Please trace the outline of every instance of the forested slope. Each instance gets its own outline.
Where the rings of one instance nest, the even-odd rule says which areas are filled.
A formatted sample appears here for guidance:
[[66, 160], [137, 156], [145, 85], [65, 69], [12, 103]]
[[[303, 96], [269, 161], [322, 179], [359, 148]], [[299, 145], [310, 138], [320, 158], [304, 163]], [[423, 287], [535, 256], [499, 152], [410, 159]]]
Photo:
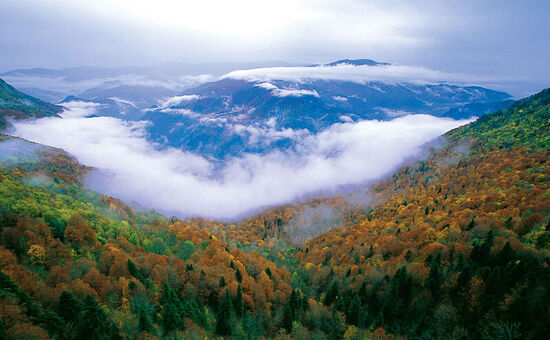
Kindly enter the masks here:
[[[119, 200], [90, 191], [81, 182], [88, 171], [63, 151], [4, 136], [0, 144], [0, 338], [57, 339], [160, 338], [202, 339], [218, 336], [239, 338], [350, 339], [376, 338], [447, 339], [544, 339], [550, 326], [550, 260], [550, 225], [549, 150], [550, 91], [545, 91], [520, 101], [505, 111], [489, 114], [473, 123], [448, 133], [426, 159], [413, 163], [366, 190], [368, 205], [356, 205], [345, 198], [327, 198], [275, 208], [234, 225], [199, 219], [181, 221], [151, 212], [137, 212]], [[327, 231], [318, 236], [306, 227]], [[300, 233], [316, 237], [304, 241]]]
[[309, 292], [335, 309], [343, 312], [350, 323], [369, 328], [382, 327], [393, 334], [425, 338], [544, 338], [550, 324], [550, 311], [546, 302], [550, 296], [550, 272], [548, 267], [550, 251], [549, 127], [550, 119], [550, 91], [546, 90], [536, 95], [520, 101], [507, 110], [484, 116], [475, 122], [446, 134], [447, 142], [427, 159], [403, 168], [386, 180], [373, 186], [373, 193], [386, 197], [382, 204], [375, 205], [364, 221], [349, 228], [326, 234], [305, 243], [297, 255], [304, 268], [303, 285]]
[[20, 92], [7, 83], [0, 79], [0, 129], [6, 128], [8, 118], [19, 119], [34, 117], [38, 117], [55, 116], [62, 111], [61, 107], [43, 101]]

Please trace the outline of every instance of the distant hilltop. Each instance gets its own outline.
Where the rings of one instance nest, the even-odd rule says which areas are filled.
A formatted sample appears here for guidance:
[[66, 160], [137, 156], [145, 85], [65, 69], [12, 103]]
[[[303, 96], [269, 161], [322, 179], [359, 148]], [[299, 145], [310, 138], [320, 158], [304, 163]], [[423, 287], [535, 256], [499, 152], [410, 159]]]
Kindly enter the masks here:
[[357, 66], [377, 66], [390, 65], [390, 63], [380, 62], [375, 61], [370, 59], [342, 59], [325, 65], [328, 66], [335, 66], [343, 64], [347, 64]]

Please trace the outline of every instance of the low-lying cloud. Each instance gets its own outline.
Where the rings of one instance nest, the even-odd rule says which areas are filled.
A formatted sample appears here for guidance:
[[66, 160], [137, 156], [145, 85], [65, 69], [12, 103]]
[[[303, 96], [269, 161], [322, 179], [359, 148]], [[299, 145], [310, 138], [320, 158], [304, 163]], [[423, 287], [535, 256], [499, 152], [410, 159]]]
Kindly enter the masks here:
[[169, 214], [181, 216], [200, 216], [214, 218], [235, 218], [267, 206], [288, 202], [318, 192], [328, 192], [346, 186], [365, 183], [385, 175], [408, 159], [420, 153], [424, 144], [445, 132], [468, 122], [423, 115], [409, 115], [389, 121], [366, 121], [336, 124], [321, 133], [300, 135], [298, 145], [294, 151], [279, 150], [264, 154], [245, 154], [228, 160], [221, 169], [206, 159], [192, 153], [172, 148], [161, 149], [147, 140], [145, 130], [146, 122], [130, 122], [108, 117], [85, 117], [93, 114], [93, 107], [86, 107], [81, 103], [68, 103], [70, 109], [63, 114], [63, 118], [43, 118], [38, 120], [14, 122], [11, 133], [32, 141], [64, 149], [73, 155], [82, 163], [97, 169], [88, 179], [91, 187], [112, 196]]
[[260, 68], [244, 70], [239, 70], [231, 72], [221, 78], [241, 79], [251, 81], [256, 81], [271, 85], [269, 82], [273, 80], [281, 80], [297, 82], [303, 82], [309, 80], [326, 80], [349, 81], [362, 84], [378, 81], [388, 83], [410, 82], [419, 84], [440, 83], [449, 83], [447, 82], [474, 84], [489, 83], [496, 80], [489, 77], [481, 77], [467, 74], [447, 73], [419, 66], [395, 65], [359, 66], [348, 64], [340, 64], [333, 66], [324, 66], [326, 65], [307, 67], [278, 67]]

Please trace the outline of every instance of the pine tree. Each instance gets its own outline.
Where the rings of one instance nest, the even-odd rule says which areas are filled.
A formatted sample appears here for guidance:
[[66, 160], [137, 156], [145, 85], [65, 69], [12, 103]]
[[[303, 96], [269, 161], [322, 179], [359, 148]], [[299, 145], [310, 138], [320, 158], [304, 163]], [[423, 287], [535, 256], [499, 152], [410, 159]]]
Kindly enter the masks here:
[[149, 333], [154, 334], [156, 333], [150, 317], [145, 313], [141, 312], [139, 316], [139, 327], [140, 331]]
[[223, 276], [220, 277], [219, 286], [222, 288], [226, 286], [227, 285], [226, 282], [225, 277]]
[[82, 306], [80, 302], [74, 297], [72, 293], [65, 291], [60, 294], [59, 300], [58, 313], [62, 318], [68, 322], [75, 321], [73, 320], [78, 320], [79, 316]]
[[330, 306], [333, 302], [335, 302], [338, 295], [339, 294], [338, 285], [336, 281], [334, 281], [326, 295], [324, 302], [324, 303], [326, 306]]
[[240, 318], [243, 316], [243, 310], [244, 312], [243, 303], [243, 299], [242, 288], [240, 284], [239, 283], [234, 301], [234, 309], [237, 317]]
[[216, 334], [224, 336], [228, 336], [231, 335], [232, 328], [234, 323], [235, 315], [231, 296], [229, 290], [226, 290], [224, 295], [220, 303], [217, 317], [216, 330]]
[[347, 303], [345, 307], [346, 322], [350, 324], [356, 326], [360, 326], [362, 321], [362, 315], [361, 300], [358, 294], [353, 294]]
[[109, 318], [103, 308], [92, 295], [88, 294], [83, 302], [82, 312], [82, 316], [78, 325], [78, 337], [81, 339], [119, 339], [120, 335], [118, 330]]
[[166, 334], [174, 330], [185, 330], [185, 325], [183, 319], [183, 307], [181, 301], [171, 287], [166, 283], [164, 283], [161, 295], [160, 301], [162, 309], [162, 322], [165, 334]]
[[282, 324], [283, 327], [289, 334], [292, 330], [294, 318], [293, 312], [289, 304], [287, 304], [284, 309], [283, 311]]
[[237, 269], [236, 272], [236, 278], [239, 283], [241, 283], [243, 278], [241, 273], [239, 269]]

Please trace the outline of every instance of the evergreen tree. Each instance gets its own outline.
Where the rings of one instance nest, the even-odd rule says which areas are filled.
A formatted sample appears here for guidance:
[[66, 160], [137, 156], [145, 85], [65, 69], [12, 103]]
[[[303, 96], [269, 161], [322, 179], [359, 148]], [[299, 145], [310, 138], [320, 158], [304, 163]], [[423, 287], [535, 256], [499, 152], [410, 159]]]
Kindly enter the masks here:
[[150, 317], [145, 313], [141, 312], [139, 316], [139, 327], [140, 331], [149, 333], [153, 334], [157, 333], [156, 332]]
[[234, 309], [237, 317], [240, 318], [243, 316], [243, 310], [244, 312], [243, 303], [243, 299], [242, 288], [240, 284], [239, 283], [237, 290], [236, 295], [234, 299]]
[[326, 306], [330, 306], [333, 302], [335, 302], [338, 296], [339, 292], [338, 285], [336, 281], [334, 281], [326, 295], [324, 302], [324, 303]]
[[224, 276], [222, 276], [220, 277], [219, 286], [222, 288], [226, 286], [227, 284]]
[[66, 322], [71, 322], [75, 320], [78, 320], [79, 316], [82, 306], [80, 302], [74, 297], [72, 293], [64, 291], [60, 294], [59, 301], [58, 309], [58, 313]]
[[282, 326], [289, 334], [292, 330], [294, 318], [293, 312], [289, 304], [287, 304], [284, 309], [283, 312], [282, 322]]
[[183, 307], [180, 300], [176, 294], [170, 286], [164, 282], [160, 300], [162, 311], [162, 322], [165, 334], [166, 334], [174, 330], [184, 330], [185, 326], [183, 319]]
[[345, 309], [346, 319], [347, 323], [356, 326], [361, 326], [362, 322], [362, 314], [363, 314], [361, 306], [361, 300], [358, 294], [354, 294]]
[[430, 265], [430, 272], [428, 277], [426, 281], [426, 285], [431, 291], [433, 295], [437, 298], [439, 295], [440, 289], [443, 282], [443, 272], [441, 266], [441, 255], [442, 254], [438, 253], [435, 258], [432, 259]]
[[236, 272], [236, 278], [239, 283], [241, 283], [243, 278], [243, 277], [239, 269], [237, 269]]
[[216, 334], [224, 336], [230, 336], [234, 322], [235, 316], [235, 312], [233, 306], [232, 299], [229, 290], [226, 289], [225, 293], [221, 300], [217, 317], [216, 330]]
[[78, 325], [78, 338], [83, 339], [121, 339], [118, 329], [108, 317], [104, 309], [103, 308], [92, 295], [88, 294], [83, 302], [82, 312], [82, 316]]

